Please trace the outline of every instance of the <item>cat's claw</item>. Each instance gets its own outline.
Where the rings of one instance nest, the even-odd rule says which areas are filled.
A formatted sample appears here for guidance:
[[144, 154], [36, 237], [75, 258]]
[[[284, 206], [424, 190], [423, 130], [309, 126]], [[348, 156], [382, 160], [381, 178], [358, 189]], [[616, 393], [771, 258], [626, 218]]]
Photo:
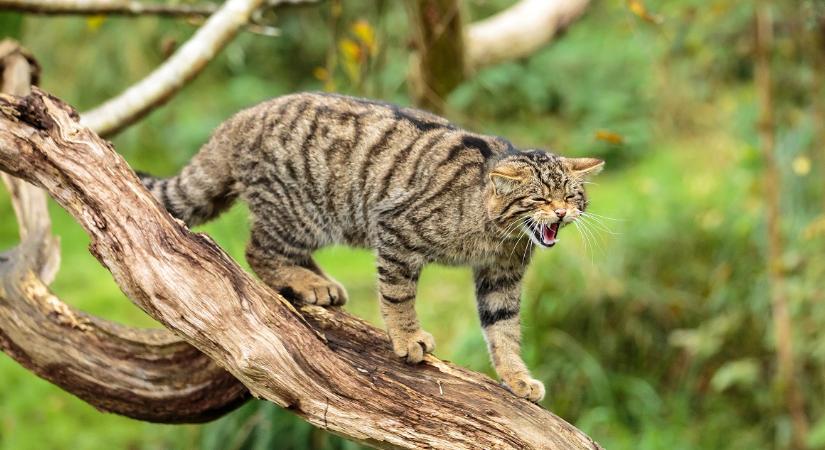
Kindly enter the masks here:
[[435, 344], [432, 334], [420, 329], [417, 331], [392, 338], [393, 348], [396, 355], [405, 359], [406, 363], [415, 364], [419, 363], [424, 360], [424, 355], [428, 353], [432, 353], [435, 348]]
[[503, 383], [505, 387], [518, 397], [525, 398], [533, 402], [537, 403], [543, 399], [545, 395], [545, 387], [541, 381], [531, 378], [528, 374], [524, 373], [508, 377], [503, 380]]

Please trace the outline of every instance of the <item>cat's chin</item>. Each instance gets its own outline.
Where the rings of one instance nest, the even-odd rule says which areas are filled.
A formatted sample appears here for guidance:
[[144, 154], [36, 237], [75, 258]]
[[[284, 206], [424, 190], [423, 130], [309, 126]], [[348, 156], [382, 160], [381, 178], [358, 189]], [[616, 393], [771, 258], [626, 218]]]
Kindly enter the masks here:
[[525, 222], [525, 231], [534, 243], [543, 247], [548, 248], [555, 246], [558, 241], [557, 237], [561, 222], [558, 222], [550, 224], [537, 224], [529, 220]]

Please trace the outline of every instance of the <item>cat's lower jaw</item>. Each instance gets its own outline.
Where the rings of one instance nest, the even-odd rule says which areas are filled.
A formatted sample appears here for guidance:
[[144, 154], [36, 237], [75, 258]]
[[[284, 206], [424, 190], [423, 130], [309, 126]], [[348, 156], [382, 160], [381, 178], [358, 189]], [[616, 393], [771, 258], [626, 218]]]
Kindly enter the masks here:
[[543, 399], [545, 395], [545, 388], [542, 382], [533, 378], [527, 373], [519, 373], [501, 378], [506, 388], [519, 397], [525, 398], [533, 402], [537, 403]]
[[435, 347], [435, 343], [432, 335], [421, 329], [411, 332], [406, 332], [398, 330], [393, 330], [389, 331], [389, 335], [392, 342], [394, 353], [398, 356], [405, 359], [406, 363], [415, 364], [419, 363], [424, 359], [424, 355], [433, 351]]

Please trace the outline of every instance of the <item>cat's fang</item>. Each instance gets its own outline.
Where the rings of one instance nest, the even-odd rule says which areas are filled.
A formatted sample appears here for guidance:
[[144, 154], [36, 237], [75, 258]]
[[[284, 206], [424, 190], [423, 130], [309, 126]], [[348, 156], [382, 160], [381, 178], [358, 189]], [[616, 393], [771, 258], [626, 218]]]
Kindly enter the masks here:
[[540, 240], [543, 245], [547, 247], [551, 247], [555, 245], [557, 233], [559, 228], [559, 222], [548, 225], [544, 224], [540, 225]]

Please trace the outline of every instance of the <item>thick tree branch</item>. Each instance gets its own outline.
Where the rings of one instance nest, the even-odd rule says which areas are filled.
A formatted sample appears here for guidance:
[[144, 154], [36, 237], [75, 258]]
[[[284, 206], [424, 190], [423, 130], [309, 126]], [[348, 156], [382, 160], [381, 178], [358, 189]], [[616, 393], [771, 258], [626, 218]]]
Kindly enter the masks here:
[[590, 2], [589, 0], [522, 0], [511, 7], [491, 17], [472, 24], [468, 28], [466, 39], [466, 58], [469, 70], [475, 69], [530, 55], [552, 40], [556, 35], [564, 30], [584, 13]]
[[415, 51], [410, 62], [409, 76], [411, 95], [418, 106], [437, 112], [443, 111], [446, 98], [469, 74], [484, 67], [527, 56], [537, 51], [564, 30], [585, 12], [591, 0], [522, 0], [511, 7], [489, 18], [462, 26], [459, 0], [416, 0], [407, 3]]
[[[52, 234], [45, 193], [40, 189], [4, 173], [0, 174], [8, 189], [17, 216], [22, 244], [0, 255], [0, 348], [26, 368], [100, 409], [148, 421], [177, 423], [207, 421], [230, 411], [249, 398], [248, 390], [233, 377], [200, 352], [166, 330], [141, 330], [124, 327], [76, 311], [58, 299], [47, 287], [57, 271], [59, 263], [59, 244]], [[18, 95], [28, 95], [31, 81], [37, 78], [38, 68], [33, 58], [12, 41], [2, 41], [0, 45], [1, 91]]]
[[464, 50], [462, 16], [458, 0], [414, 0], [406, 3], [411, 22], [413, 41], [417, 51], [413, 53], [410, 63], [409, 83], [411, 95], [415, 104], [423, 108], [436, 112], [443, 111], [445, 97], [464, 80], [465, 74]]
[[545, 449], [600, 448], [591, 439], [541, 407], [516, 397], [485, 376], [428, 357], [423, 365], [408, 366], [393, 355], [384, 332], [339, 310], [308, 307], [296, 312], [285, 300], [243, 272], [232, 259], [204, 235], [192, 233], [162, 210], [111, 145], [77, 123], [73, 110], [36, 89], [27, 98], [0, 96], [0, 169], [43, 187], [80, 222], [92, 239], [91, 251], [112, 273], [119, 286], [138, 306], [216, 361], [247, 386], [254, 395], [276, 402], [317, 426], [379, 448], [541, 448]]

